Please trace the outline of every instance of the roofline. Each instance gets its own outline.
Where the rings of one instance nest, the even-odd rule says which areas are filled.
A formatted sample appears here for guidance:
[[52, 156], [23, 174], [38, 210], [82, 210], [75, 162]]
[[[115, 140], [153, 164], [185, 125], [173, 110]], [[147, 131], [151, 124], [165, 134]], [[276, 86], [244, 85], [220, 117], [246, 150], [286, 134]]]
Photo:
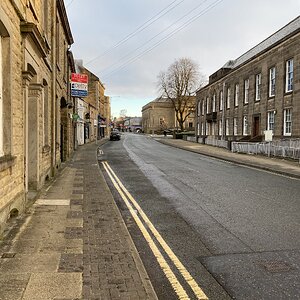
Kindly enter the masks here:
[[60, 17], [61, 15], [62, 23], [63, 27], [67, 38], [68, 44], [71, 45], [75, 42], [74, 41], [71, 31], [70, 26], [67, 15], [65, 7], [64, 2], [63, 0], [57, 0], [57, 7]]

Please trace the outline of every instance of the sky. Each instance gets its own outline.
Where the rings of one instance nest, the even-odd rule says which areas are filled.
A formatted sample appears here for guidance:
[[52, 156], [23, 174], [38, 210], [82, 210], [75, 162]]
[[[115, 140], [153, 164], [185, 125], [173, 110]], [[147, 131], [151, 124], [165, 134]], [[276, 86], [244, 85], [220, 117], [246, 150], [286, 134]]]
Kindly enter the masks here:
[[82, 59], [85, 67], [98, 76], [105, 86], [105, 94], [111, 97], [111, 109], [113, 117], [118, 117], [121, 111], [126, 110], [128, 116], [141, 116], [142, 106], [160, 96], [157, 84], [157, 76], [161, 71], [165, 71], [175, 60], [184, 57], [190, 58], [198, 64], [199, 70], [206, 78], [225, 64], [229, 60], [234, 60], [300, 15], [300, 0], [170, 0], [64, 0], [74, 41], [71, 49], [76, 59]]

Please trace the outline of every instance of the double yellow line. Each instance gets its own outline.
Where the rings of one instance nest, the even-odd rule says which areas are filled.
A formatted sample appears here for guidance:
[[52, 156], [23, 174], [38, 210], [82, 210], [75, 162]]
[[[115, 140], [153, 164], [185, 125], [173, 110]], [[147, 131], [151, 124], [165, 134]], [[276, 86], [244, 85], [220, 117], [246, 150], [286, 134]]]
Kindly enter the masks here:
[[208, 299], [208, 298], [187, 270], [164, 240], [133, 197], [127, 190], [106, 161], [105, 160], [102, 164], [113, 184], [116, 189], [125, 203], [135, 221], [142, 233], [165, 275], [176, 293], [180, 299], [190, 299], [187, 293], [173, 272], [160, 251], [143, 223], [144, 222], [155, 238], [171, 261], [176, 267], [197, 298], [203, 300]]

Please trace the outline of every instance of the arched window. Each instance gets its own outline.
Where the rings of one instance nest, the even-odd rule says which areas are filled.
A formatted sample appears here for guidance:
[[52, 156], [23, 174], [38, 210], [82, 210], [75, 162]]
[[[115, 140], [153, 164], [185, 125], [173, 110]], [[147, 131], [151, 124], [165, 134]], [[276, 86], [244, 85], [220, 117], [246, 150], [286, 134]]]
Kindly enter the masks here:
[[49, 145], [49, 89], [47, 81], [44, 78], [43, 83], [43, 113], [44, 123], [43, 121], [44, 126], [43, 130], [44, 134], [44, 146]]

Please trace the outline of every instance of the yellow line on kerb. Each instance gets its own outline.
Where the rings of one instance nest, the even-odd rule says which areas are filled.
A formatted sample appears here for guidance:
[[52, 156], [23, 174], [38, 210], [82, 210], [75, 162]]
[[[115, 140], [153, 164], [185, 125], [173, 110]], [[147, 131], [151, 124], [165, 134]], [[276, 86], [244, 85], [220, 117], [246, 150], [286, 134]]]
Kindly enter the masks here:
[[135, 211], [122, 191], [116, 182], [108, 169], [108, 165], [103, 162], [102, 163], [105, 169], [113, 184], [117, 190], [124, 201], [134, 219], [151, 249], [159, 264], [174, 290], [180, 299], [185, 300], [190, 299], [184, 289], [167, 263], [151, 237]]
[[208, 298], [203, 291], [198, 285], [197, 283], [184, 266], [172, 250], [164, 240], [160, 234], [156, 229], [147, 216], [136, 201], [132, 196], [127, 190], [122, 183], [118, 178], [107, 162], [101, 162], [104, 164], [105, 163], [107, 167], [113, 175], [118, 184], [132, 203], [141, 216], [144, 221], [147, 225], [159, 243], [181, 274], [187, 283], [191, 288], [198, 300], [208, 300]]

